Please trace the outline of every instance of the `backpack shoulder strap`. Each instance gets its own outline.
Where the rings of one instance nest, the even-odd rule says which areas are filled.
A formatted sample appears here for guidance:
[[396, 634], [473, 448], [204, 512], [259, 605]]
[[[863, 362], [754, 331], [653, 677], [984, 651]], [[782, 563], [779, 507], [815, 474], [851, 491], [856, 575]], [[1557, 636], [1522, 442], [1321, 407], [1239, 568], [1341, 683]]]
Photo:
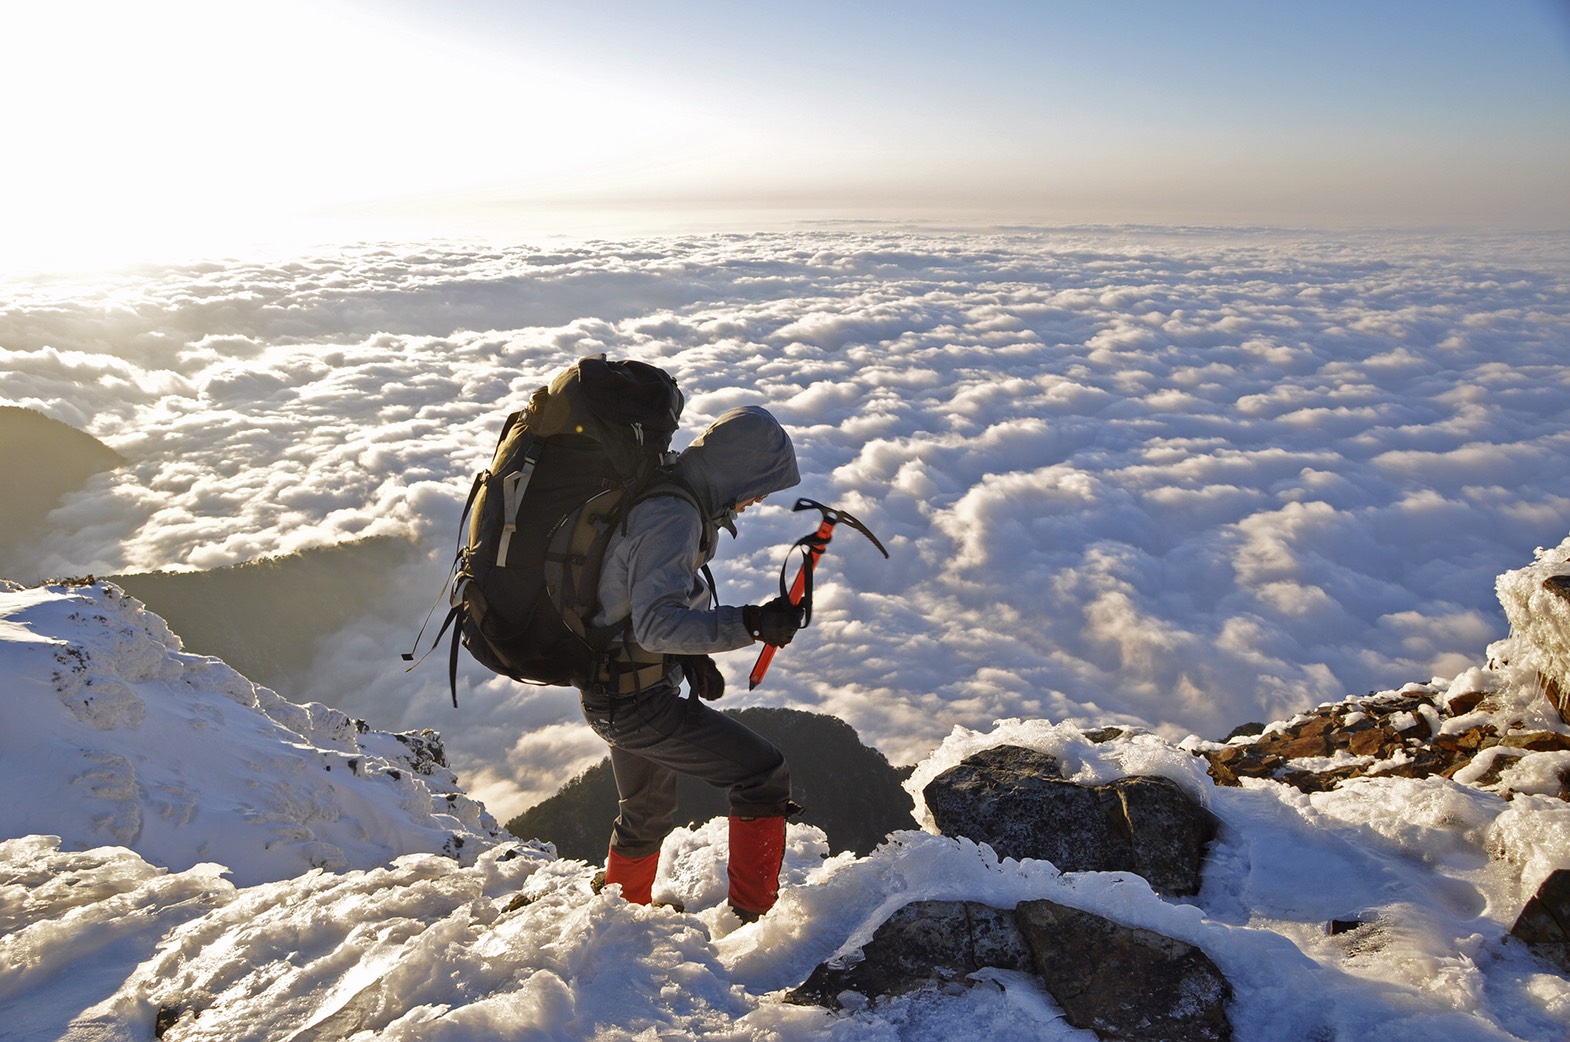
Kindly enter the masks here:
[[[713, 549], [718, 527], [705, 517], [702, 504], [692, 487], [663, 467], [651, 483], [635, 495], [628, 507], [629, 514], [631, 507], [644, 500], [663, 496], [683, 499], [692, 505], [699, 515], [702, 532], [699, 551], [707, 556]], [[700, 570], [710, 594], [710, 605], [717, 608], [719, 603], [714, 577], [708, 564], [704, 562]], [[623, 525], [627, 524], [624, 515]]]
[[[685, 500], [697, 511], [702, 528], [700, 551], [707, 554], [713, 550], [717, 529], [704, 514], [704, 507], [697, 494], [688, 483], [679, 478], [667, 468], [661, 467], [644, 487], [635, 493], [629, 502], [622, 522], [624, 535], [626, 530], [627, 516], [633, 507], [645, 500], [660, 497], [671, 497]], [[703, 569], [707, 575], [707, 566]]]

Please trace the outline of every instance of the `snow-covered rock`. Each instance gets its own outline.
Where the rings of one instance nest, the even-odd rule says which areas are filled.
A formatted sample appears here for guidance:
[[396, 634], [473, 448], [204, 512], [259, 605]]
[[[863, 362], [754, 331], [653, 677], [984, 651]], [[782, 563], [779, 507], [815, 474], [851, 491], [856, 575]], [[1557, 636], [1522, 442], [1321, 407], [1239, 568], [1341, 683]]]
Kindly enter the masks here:
[[1511, 626], [1510, 636], [1490, 649], [1491, 656], [1518, 668], [1536, 671], [1548, 698], [1555, 706], [1562, 720], [1570, 724], [1570, 537], [1552, 549], [1538, 548], [1534, 564], [1502, 574], [1496, 582], [1496, 592]]
[[133, 850], [148, 862], [178, 873], [204, 862], [221, 863], [239, 886], [291, 878], [313, 869], [372, 869], [406, 853], [439, 853], [468, 862], [498, 839], [500, 830], [481, 805], [462, 793], [442, 759], [438, 735], [384, 735], [322, 704], [297, 705], [251, 682], [217, 659], [185, 653], [164, 622], [111, 583], [0, 589], [0, 681], [6, 726], [0, 732], [1, 837], [58, 836], [65, 851], [113, 845]]

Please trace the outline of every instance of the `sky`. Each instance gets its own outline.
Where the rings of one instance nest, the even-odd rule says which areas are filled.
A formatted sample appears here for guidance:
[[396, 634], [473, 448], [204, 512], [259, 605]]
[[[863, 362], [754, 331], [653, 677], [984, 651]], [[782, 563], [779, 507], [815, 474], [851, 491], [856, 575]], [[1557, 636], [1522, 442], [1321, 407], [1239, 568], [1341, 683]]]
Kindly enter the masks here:
[[243, 245], [443, 237], [617, 234], [656, 228], [749, 230], [801, 219], [1028, 224], [1129, 223], [1233, 225], [1565, 228], [1570, 214], [1570, 14], [1561, 0], [1336, 2], [1291, 5], [1062, 2], [683, 4], [368, 1], [8, 3], [0, 95], [10, 158], [0, 176], [5, 264], [60, 268], [237, 249]]
[[[314, 670], [287, 697], [326, 702], [388, 730], [438, 728], [466, 785], [505, 821], [605, 754], [568, 691], [521, 686], [464, 663], [459, 710], [451, 709], [440, 656], [407, 674], [397, 653], [407, 650], [451, 563], [458, 516], [473, 473], [488, 462], [501, 418], [566, 364], [595, 351], [665, 366], [688, 397], [679, 447], [730, 406], [763, 404], [791, 431], [803, 478], [796, 492], [857, 514], [891, 550], [889, 560], [848, 532], [824, 561], [813, 626], [776, 659], [764, 686], [747, 694], [748, 654], [721, 655], [730, 706], [784, 705], [836, 714], [896, 763], [915, 763], [956, 726], [979, 728], [1006, 717], [1150, 727], [1169, 737], [1212, 736], [1356, 693], [1457, 674], [1479, 663], [1506, 630], [1493, 580], [1570, 530], [1569, 261], [1559, 234], [1407, 235], [1139, 229], [936, 234], [853, 229], [623, 239], [568, 245], [362, 247], [241, 261], [155, 267], [101, 281], [11, 280], [0, 300], [0, 403], [34, 408], [97, 436], [131, 462], [65, 500], [27, 556], [37, 577], [214, 567], [377, 535], [412, 539], [419, 555], [360, 621], [324, 639]], [[749, 514], [714, 565], [725, 603], [759, 603], [774, 595], [785, 548], [816, 526], [779, 496]]]
[[[1485, 748], [1451, 777], [1400, 778], [1405, 749], [1367, 767], [1367, 776], [1315, 794], [1262, 780], [1240, 787], [1215, 786], [1193, 748], [1142, 734], [1095, 742], [1076, 726], [1036, 720], [954, 731], [906, 782], [919, 819], [864, 857], [834, 850], [815, 826], [788, 825], [777, 906], [745, 927], [726, 907], [726, 818], [677, 827], [664, 843], [653, 893], [684, 908], [630, 906], [613, 886], [592, 892], [593, 864], [557, 858], [547, 844], [505, 836], [447, 773], [380, 730], [361, 731], [345, 715], [259, 691], [221, 662], [180, 648], [160, 619], [104, 586], [22, 590], [0, 582], [0, 670], [8, 703], [0, 759], [0, 1021], [14, 1042], [152, 1037], [247, 1040], [328, 1037], [450, 1042], [505, 1039], [624, 1042], [655, 1037], [762, 1042], [857, 1040], [1086, 1042], [1096, 1034], [1074, 1027], [1037, 975], [988, 967], [968, 979], [828, 1010], [783, 999], [822, 963], [853, 964], [888, 917], [915, 901], [975, 901], [1001, 910], [1044, 899], [1199, 949], [1230, 984], [1226, 1013], [1236, 1042], [1298, 1042], [1310, 1038], [1389, 1042], [1537, 1042], [1561, 1038], [1570, 1008], [1570, 980], [1507, 933], [1551, 872], [1570, 864], [1570, 804], [1559, 797], [1568, 752]], [[1063, 871], [1044, 859], [1002, 857], [988, 845], [937, 833], [923, 787], [974, 753], [1001, 744], [1038, 750], [1078, 786], [1152, 775], [1217, 819], [1197, 895], [1161, 895], [1135, 872]], [[1404, 688], [1434, 700], [1424, 714], [1448, 733], [1563, 730], [1528, 666], [1470, 671], [1448, 686]], [[1521, 663], [1564, 655], [1564, 631], [1538, 625], [1512, 637], [1510, 655]], [[1570, 540], [1507, 578], [1524, 593], [1565, 571]], [[1488, 692], [1475, 710], [1450, 713], [1451, 696]]]

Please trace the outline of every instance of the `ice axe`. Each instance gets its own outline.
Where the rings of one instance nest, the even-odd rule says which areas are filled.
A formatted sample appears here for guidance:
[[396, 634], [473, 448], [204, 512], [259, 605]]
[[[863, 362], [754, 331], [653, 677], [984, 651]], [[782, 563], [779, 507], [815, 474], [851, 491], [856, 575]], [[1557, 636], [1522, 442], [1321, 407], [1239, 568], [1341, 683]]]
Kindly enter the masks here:
[[[784, 580], [784, 574], [789, 562], [789, 555], [781, 571], [781, 592], [792, 603], [803, 607], [802, 627], [810, 623], [813, 574], [818, 561], [831, 539], [835, 526], [842, 523], [861, 533], [888, 559], [889, 553], [875, 535], [859, 520], [849, 513], [830, 507], [808, 498], [799, 498], [793, 507], [793, 511], [818, 510], [822, 516], [822, 522], [814, 533], [803, 538], [793, 545], [792, 552], [800, 548], [804, 558], [794, 580], [787, 593]], [[755, 689], [762, 681], [778, 647], [767, 643], [761, 651], [749, 677], [749, 690]]]

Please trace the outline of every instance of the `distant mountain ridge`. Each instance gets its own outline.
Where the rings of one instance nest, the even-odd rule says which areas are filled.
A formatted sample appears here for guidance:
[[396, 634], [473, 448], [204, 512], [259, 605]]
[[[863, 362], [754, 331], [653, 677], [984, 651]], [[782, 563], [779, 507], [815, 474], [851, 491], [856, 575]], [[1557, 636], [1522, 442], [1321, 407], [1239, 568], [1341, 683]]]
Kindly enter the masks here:
[[[130, 573], [104, 576], [149, 606], [171, 626], [190, 650], [222, 659], [247, 677], [274, 689], [289, 690], [311, 666], [319, 640], [355, 620], [391, 591], [387, 576], [417, 554], [412, 544], [384, 536], [202, 571]], [[0, 405], [0, 539], [0, 577], [31, 584], [45, 579], [26, 556], [27, 545], [43, 533], [47, 517], [63, 496], [80, 489], [94, 475], [120, 467], [126, 459], [85, 432], [31, 409]]]
[[382, 536], [334, 546], [312, 548], [292, 554], [203, 571], [139, 573], [104, 577], [125, 589], [166, 620], [190, 650], [219, 657], [256, 682], [281, 690], [292, 690], [314, 662], [319, 642], [363, 615], [392, 591], [388, 577], [418, 553], [410, 542]]
[[48, 514], [58, 506], [62, 497], [81, 488], [92, 476], [121, 467], [125, 458], [90, 435], [32, 409], [0, 405], [0, 533], [0, 576], [33, 582], [43, 577], [32, 574], [31, 564], [20, 556], [25, 545], [43, 533]]

